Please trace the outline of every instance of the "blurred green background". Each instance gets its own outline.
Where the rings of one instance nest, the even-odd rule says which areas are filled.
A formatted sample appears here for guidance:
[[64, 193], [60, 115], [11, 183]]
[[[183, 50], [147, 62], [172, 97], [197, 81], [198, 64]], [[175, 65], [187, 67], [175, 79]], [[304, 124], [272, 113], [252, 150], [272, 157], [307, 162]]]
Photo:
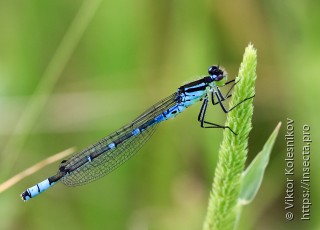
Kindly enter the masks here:
[[[30, 166], [73, 145], [79, 150], [107, 135], [133, 119], [154, 103], [171, 94], [181, 85], [206, 74], [208, 66], [216, 63], [226, 68], [232, 79], [237, 73], [245, 47], [252, 42], [258, 51], [258, 75], [254, 105], [253, 129], [250, 136], [248, 163], [258, 153], [278, 122], [283, 122], [261, 189], [253, 203], [244, 208], [238, 229], [320, 229], [319, 188], [317, 176], [319, 144], [315, 142], [319, 134], [319, 108], [317, 101], [320, 52], [320, 4], [315, 1], [212, 1], [208, 0], [192, 1], [150, 1], [146, 0], [128, 1], [88, 1], [0, 1], [0, 178], [2, 182]], [[134, 230], [157, 229], [201, 229], [207, 208], [207, 203], [222, 134], [221, 130], [203, 130], [196, 120], [200, 107], [198, 103], [173, 120], [163, 123], [151, 139], [136, 156], [110, 175], [88, 185], [72, 188], [59, 184], [26, 204], [18, 197], [22, 191], [56, 172], [59, 162], [53, 163], [0, 194], [0, 229], [125, 229]], [[284, 137], [287, 117], [295, 121], [295, 219], [290, 222], [285, 219], [284, 201], [286, 186], [286, 178], [284, 174], [286, 149]], [[299, 183], [302, 175], [302, 127], [305, 123], [310, 125], [313, 142], [311, 152], [311, 221], [301, 221], [301, 191]], [[226, 117], [218, 107], [211, 108], [207, 119], [223, 125]]]

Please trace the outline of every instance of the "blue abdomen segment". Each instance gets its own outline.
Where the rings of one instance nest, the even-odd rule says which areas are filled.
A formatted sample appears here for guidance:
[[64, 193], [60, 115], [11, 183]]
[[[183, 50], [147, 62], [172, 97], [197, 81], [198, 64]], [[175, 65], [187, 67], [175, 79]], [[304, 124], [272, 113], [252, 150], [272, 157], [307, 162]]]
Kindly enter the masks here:
[[204, 91], [198, 91], [190, 93], [184, 92], [183, 95], [180, 95], [179, 101], [180, 102], [176, 101], [176, 104], [164, 111], [154, 119], [156, 124], [165, 120], [167, 120], [173, 118], [190, 106], [201, 100], [206, 94], [206, 93], [205, 89]]
[[38, 195], [54, 185], [55, 183], [56, 182], [52, 182], [50, 183], [49, 179], [47, 179], [39, 183], [34, 186], [29, 188], [24, 192], [21, 194], [21, 198], [25, 201], [27, 201], [32, 198]]
[[154, 120], [155, 120], [155, 123], [158, 123], [163, 121], [166, 120], [173, 118], [186, 109], [186, 105], [185, 107], [182, 103], [178, 103], [165, 111], [161, 114], [157, 116]]

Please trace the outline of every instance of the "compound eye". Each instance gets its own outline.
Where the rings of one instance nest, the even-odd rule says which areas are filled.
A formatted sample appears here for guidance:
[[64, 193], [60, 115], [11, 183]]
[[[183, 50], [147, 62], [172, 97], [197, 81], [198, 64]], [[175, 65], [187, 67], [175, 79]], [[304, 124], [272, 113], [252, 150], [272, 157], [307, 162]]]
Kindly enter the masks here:
[[218, 73], [219, 71], [220, 70], [218, 66], [212, 66], [208, 68], [208, 74], [211, 75], [217, 75], [217, 71]]

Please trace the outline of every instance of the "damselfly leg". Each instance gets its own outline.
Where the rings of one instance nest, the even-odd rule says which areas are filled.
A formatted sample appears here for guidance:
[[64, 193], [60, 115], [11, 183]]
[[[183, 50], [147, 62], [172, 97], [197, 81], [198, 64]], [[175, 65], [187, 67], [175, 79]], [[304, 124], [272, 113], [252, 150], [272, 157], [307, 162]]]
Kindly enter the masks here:
[[[225, 95], [223, 95], [218, 86], [215, 90], [214, 88], [211, 93], [211, 100], [213, 105], [219, 104], [222, 109], [225, 113], [228, 113], [241, 104], [246, 101], [253, 98], [255, 95], [252, 96], [245, 99], [229, 109], [226, 109], [223, 103], [222, 102], [232, 96], [231, 92], [234, 87], [239, 81], [233, 84]], [[221, 128], [225, 129], [226, 128], [236, 135], [238, 135], [228, 126], [224, 126], [217, 124], [211, 122], [205, 121], [205, 116], [207, 108], [208, 102], [208, 97], [205, 97], [202, 104], [198, 117], [198, 121], [200, 122], [202, 128]], [[222, 85], [224, 86], [235, 81], [236, 80], [232, 80]], [[213, 100], [216, 97], [218, 101]], [[207, 123], [207, 126], [203, 125]]]
[[[200, 122], [200, 126], [203, 128], [219, 128], [226, 129], [226, 128], [230, 130], [230, 131], [236, 135], [237, 135], [229, 126], [225, 126], [217, 124], [210, 122], [204, 120], [207, 109], [208, 102], [208, 98], [206, 97], [203, 101], [198, 117], [198, 121]], [[205, 125], [206, 123], [206, 127]]]
[[[216, 89], [218, 90], [214, 90], [211, 92], [211, 96], [212, 104], [214, 105], [219, 104], [222, 109], [225, 113], [228, 113], [241, 104], [246, 101], [253, 98], [255, 95], [252, 96], [247, 98], [236, 104], [236, 105], [229, 109], [226, 109], [222, 102], [228, 98], [232, 96], [231, 91], [234, 87], [239, 81], [238, 81], [234, 83], [228, 91], [226, 95], [224, 96], [221, 92], [218, 86]], [[224, 85], [226, 85], [230, 83], [235, 81], [236, 80], [231, 80]], [[213, 99], [216, 97], [218, 101], [217, 102]]]
[[[219, 89], [220, 94], [223, 99], [224, 100], [232, 96], [231, 93], [231, 92], [234, 87], [239, 81], [236, 82], [235, 81], [235, 79], [234, 79], [232, 80], [231, 80], [225, 83], [223, 86], [230, 84], [230, 83], [235, 82], [232, 86], [230, 88], [224, 97], [220, 91]], [[217, 88], [219, 88], [218, 86]]]

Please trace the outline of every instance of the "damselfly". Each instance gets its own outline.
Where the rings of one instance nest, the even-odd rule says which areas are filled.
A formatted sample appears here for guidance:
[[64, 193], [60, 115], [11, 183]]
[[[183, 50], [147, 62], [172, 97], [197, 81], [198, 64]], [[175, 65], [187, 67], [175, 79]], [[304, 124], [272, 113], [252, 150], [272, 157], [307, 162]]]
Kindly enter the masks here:
[[[207, 109], [210, 93], [211, 99], [213, 105], [219, 104], [223, 111], [227, 113], [243, 102], [253, 97], [247, 98], [228, 110], [224, 106], [222, 102], [231, 96], [231, 91], [235, 84], [234, 80], [226, 82], [227, 76], [226, 72], [218, 66], [211, 66], [208, 70], [209, 75], [202, 78], [179, 87], [176, 92], [152, 106], [133, 121], [96, 143], [77, 153], [68, 159], [61, 162], [58, 172], [53, 176], [48, 178], [32, 187], [29, 188], [21, 194], [22, 199], [26, 201], [38, 195], [60, 181], [64, 184], [70, 186], [82, 185], [95, 180], [109, 173], [126, 161], [138, 151], [150, 137], [159, 123], [174, 117], [183, 111], [188, 107], [199, 101], [203, 101], [198, 117], [201, 127], [206, 128], [219, 128], [228, 129], [236, 135], [230, 127], [216, 124], [211, 122], [205, 121], [205, 116]], [[226, 95], [223, 95], [219, 88], [230, 83], [233, 83]]]

